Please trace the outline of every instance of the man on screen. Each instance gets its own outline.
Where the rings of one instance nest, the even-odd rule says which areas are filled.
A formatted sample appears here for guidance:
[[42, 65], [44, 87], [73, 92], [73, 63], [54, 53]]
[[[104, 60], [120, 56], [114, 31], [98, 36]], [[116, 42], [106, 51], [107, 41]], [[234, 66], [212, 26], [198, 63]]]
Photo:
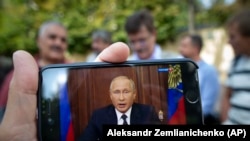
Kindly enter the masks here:
[[101, 139], [102, 135], [102, 127], [104, 124], [121, 125], [145, 124], [160, 124], [160, 121], [154, 109], [154, 107], [147, 105], [136, 103], [134, 101], [136, 97], [136, 90], [134, 81], [126, 76], [117, 76], [111, 81], [110, 88], [110, 98], [112, 102], [112, 104], [94, 111], [90, 120], [87, 126], [81, 135], [79, 139], [79, 141], [90, 140], [97, 140]]

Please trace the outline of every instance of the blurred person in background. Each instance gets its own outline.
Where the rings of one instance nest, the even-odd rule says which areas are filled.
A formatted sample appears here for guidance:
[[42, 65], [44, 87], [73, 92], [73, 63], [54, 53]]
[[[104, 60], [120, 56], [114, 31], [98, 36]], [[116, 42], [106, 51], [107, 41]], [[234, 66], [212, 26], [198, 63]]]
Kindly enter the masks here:
[[[39, 67], [39, 68], [52, 64], [67, 63], [68, 61], [66, 60], [65, 53], [67, 50], [68, 45], [67, 42], [67, 31], [66, 29], [61, 23], [53, 21], [49, 21], [44, 23], [40, 26], [37, 39], [37, 44], [39, 52], [38, 54], [34, 56], [35, 60], [36, 60]], [[0, 89], [0, 113], [2, 113], [0, 116], [0, 121], [2, 120], [4, 113], [7, 101], [10, 82], [12, 78], [13, 74], [13, 70], [11, 70], [7, 75]]]
[[68, 47], [67, 38], [68, 38], [67, 34], [67, 30], [62, 23], [57, 22], [53, 21], [49, 21], [44, 23], [43, 23], [40, 28], [37, 40], [37, 45], [39, 49], [39, 52], [37, 56], [36, 57], [38, 64], [41, 67], [43, 67], [50, 64], [69, 63], [68, 59], [67, 61], [65, 55]]
[[[10, 72], [8, 71], [11, 71], [13, 67], [12, 60], [13, 59], [4, 56], [0, 56], [0, 89], [2, 85], [2, 84], [5, 79], [6, 75]], [[1, 121], [1, 117], [3, 116], [5, 109], [5, 107], [0, 106], [0, 123]], [[0, 104], [2, 100], [1, 95], [0, 94]]]
[[87, 56], [86, 60], [87, 62], [91, 62], [95, 60], [95, 59], [99, 54], [100, 52], [112, 44], [112, 37], [111, 33], [105, 30], [97, 30], [92, 33], [92, 42], [91, 46], [92, 50], [92, 53]]
[[6, 73], [7, 75], [9, 71], [13, 68], [12, 59], [8, 57], [4, 56], [0, 56], [0, 88], [1, 86], [1, 85], [6, 75]]
[[250, 85], [249, 81], [250, 77], [250, 19], [250, 9], [247, 10], [243, 10], [230, 17], [227, 23], [227, 30], [229, 38], [229, 42], [234, 50], [235, 57], [232, 62], [231, 67], [229, 70], [227, 80], [225, 84], [225, 88], [223, 92], [221, 104], [221, 120], [222, 124], [229, 124], [246, 125], [244, 124], [250, 125]]
[[218, 100], [220, 91], [220, 85], [217, 71], [215, 67], [207, 63], [200, 57], [200, 53], [202, 49], [203, 45], [203, 40], [201, 36], [197, 34], [194, 34], [190, 35], [186, 35], [182, 37], [178, 48], [180, 53], [183, 57], [192, 59], [195, 63], [196, 62], [199, 67], [198, 72], [200, 90], [202, 107], [202, 110], [204, 118], [204, 124], [220, 124], [218, 115], [215, 111], [215, 106]]
[[132, 60], [137, 60], [156, 59], [160, 59], [164, 58], [175, 57], [175, 54], [168, 52], [163, 52], [163, 51], [160, 45], [156, 43], [157, 35], [156, 29], [154, 25], [154, 19], [150, 12], [146, 10], [141, 10], [136, 12], [132, 15], [127, 18], [125, 25], [125, 29], [127, 34], [128, 40], [128, 44], [132, 50], [132, 55], [127, 59]]

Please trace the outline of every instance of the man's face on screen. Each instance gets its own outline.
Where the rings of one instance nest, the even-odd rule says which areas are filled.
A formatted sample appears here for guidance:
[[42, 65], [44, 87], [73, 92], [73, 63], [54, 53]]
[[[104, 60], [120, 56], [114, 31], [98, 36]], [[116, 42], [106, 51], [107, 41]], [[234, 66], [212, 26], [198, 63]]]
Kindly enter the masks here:
[[133, 85], [131, 81], [132, 81], [125, 77], [121, 76], [116, 78], [111, 82], [110, 91], [110, 97], [112, 102], [115, 107], [119, 112], [124, 113], [131, 107], [134, 101], [136, 95], [134, 86]]

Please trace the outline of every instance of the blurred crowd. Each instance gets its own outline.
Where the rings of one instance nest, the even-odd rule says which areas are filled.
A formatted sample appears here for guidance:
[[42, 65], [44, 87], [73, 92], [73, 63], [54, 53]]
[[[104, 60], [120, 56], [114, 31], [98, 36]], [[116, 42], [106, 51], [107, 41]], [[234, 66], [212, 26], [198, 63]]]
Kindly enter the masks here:
[[[157, 31], [154, 24], [154, 19], [150, 12], [146, 10], [141, 10], [136, 12], [127, 18], [124, 27], [127, 37], [127, 43], [131, 50], [131, 54], [127, 60], [145, 60], [171, 58], [188, 58], [196, 62], [199, 67], [198, 71], [200, 91], [202, 105], [202, 110], [204, 117], [204, 124], [250, 124], [250, 83], [248, 83], [250, 76], [250, 17], [250, 10], [243, 10], [236, 13], [229, 18], [225, 26], [230, 44], [234, 52], [235, 57], [231, 63], [231, 67], [228, 73], [226, 82], [220, 85], [218, 69], [201, 58], [201, 54], [204, 44], [202, 36], [197, 33], [183, 35], [179, 41], [177, 49], [178, 53], [168, 50], [163, 50], [160, 44], [157, 43]], [[67, 29], [62, 23], [55, 21], [45, 21], [40, 27], [36, 41], [39, 52], [33, 56], [37, 62], [38, 67], [40, 68], [50, 64], [67, 63], [72, 63], [72, 61], [66, 59], [65, 54], [68, 48], [68, 36]], [[12, 60], [7, 58], [1, 57], [0, 62], [0, 123], [4, 115], [8, 97], [9, 86], [13, 75], [13, 67]], [[100, 52], [101, 52], [113, 43], [111, 30], [110, 31], [101, 28], [94, 31], [91, 37], [92, 42], [91, 47], [92, 51], [83, 62], [93, 62]], [[219, 111], [215, 110], [217, 102], [219, 105]]]

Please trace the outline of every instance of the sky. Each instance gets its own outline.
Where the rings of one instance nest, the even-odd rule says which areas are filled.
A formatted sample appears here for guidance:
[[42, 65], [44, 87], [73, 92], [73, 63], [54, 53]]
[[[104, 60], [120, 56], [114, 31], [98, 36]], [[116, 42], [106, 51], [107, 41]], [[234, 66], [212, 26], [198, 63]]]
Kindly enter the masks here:
[[[208, 8], [211, 6], [212, 0], [200, 0], [204, 5], [207, 9]], [[225, 0], [225, 3], [228, 4], [232, 4], [235, 0]]]

